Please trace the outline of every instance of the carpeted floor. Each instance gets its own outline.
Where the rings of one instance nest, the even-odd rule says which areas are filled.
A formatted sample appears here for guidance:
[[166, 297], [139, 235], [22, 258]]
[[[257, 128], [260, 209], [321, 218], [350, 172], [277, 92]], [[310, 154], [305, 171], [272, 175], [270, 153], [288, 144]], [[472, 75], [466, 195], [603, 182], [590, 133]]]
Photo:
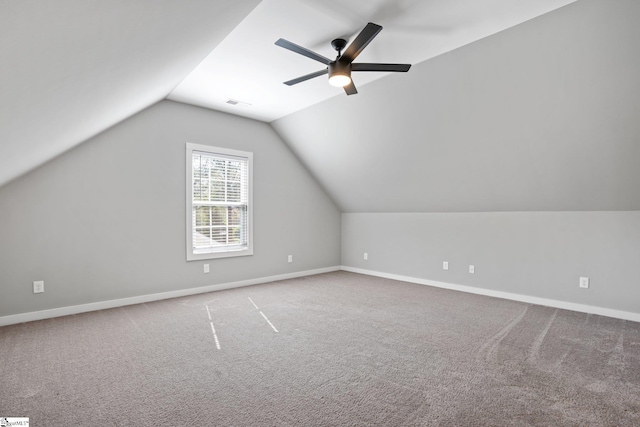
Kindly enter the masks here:
[[370, 426], [640, 426], [640, 324], [632, 322], [468, 294], [344, 272], [334, 273], [29, 323], [0, 328], [0, 416], [29, 417], [32, 426], [72, 425], [77, 426]]

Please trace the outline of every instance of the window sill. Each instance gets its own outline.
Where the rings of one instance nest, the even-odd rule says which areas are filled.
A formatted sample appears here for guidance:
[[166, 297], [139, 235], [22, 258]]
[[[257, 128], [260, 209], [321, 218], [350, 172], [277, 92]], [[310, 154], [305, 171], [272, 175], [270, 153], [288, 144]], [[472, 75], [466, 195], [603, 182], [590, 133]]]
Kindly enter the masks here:
[[217, 252], [195, 253], [187, 253], [187, 261], [192, 261], [213, 259], [234, 257], [247, 256], [253, 255], [253, 251], [252, 248], [241, 249], [224, 251]]

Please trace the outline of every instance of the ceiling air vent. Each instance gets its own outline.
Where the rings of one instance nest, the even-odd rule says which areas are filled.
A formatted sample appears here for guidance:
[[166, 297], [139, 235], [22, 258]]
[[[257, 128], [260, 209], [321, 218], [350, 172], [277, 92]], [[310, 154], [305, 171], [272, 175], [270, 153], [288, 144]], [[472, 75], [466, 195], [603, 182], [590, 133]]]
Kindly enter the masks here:
[[252, 106], [250, 105], [252, 104], [241, 101], [240, 101], [233, 99], [228, 99], [225, 103], [233, 106], [246, 107]]

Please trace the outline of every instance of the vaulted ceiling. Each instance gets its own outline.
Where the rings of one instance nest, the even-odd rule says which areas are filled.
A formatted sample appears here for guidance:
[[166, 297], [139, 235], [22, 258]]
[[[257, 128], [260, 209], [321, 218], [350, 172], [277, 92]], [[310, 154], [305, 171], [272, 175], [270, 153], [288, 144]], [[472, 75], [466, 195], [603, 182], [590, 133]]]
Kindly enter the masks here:
[[[640, 180], [634, 160], [639, 156], [640, 62], [635, 42], [640, 36], [634, 17], [640, 16], [640, 3], [635, 0], [374, 0], [247, 0], [237, 1], [183, 0], [88, 1], [74, 0], [25, 0], [0, 2], [0, 186], [151, 105], [166, 98], [269, 122], [344, 211], [398, 211], [613, 210], [640, 209], [640, 194], [633, 185]], [[411, 72], [402, 75], [362, 74], [353, 77], [361, 93], [349, 97], [320, 78], [289, 88], [282, 81], [317, 70], [319, 64], [272, 44], [280, 36], [331, 57], [330, 39], [341, 36], [351, 39], [370, 20], [385, 28], [358, 59], [364, 62], [411, 62]], [[229, 98], [251, 105], [230, 106]]]
[[251, 12], [260, 0], [209, 1], [197, 0], [119, 0], [97, 1], [73, 0], [10, 0], [0, 2], [0, 185], [30, 170], [164, 98]]
[[[337, 55], [330, 43], [334, 38], [343, 37], [351, 42], [368, 21], [383, 26], [382, 32], [359, 55], [356, 62], [408, 63], [416, 64], [519, 24], [570, 3], [576, 0], [293, 0], [263, 0], [208, 56], [170, 95], [169, 99], [201, 106], [269, 122], [333, 97], [344, 94], [344, 90], [327, 85], [327, 75], [291, 87], [285, 86], [282, 82], [323, 69], [322, 64], [273, 45], [276, 40], [283, 38], [332, 59]], [[388, 73], [353, 73], [355, 83], [359, 88], [372, 81], [386, 77]], [[240, 105], [227, 105], [229, 99], [241, 101]]]
[[343, 212], [443, 212], [640, 210], [640, 57], [638, 53], [640, 4], [637, 0], [580, 0], [576, 3], [415, 66], [407, 75], [394, 75], [371, 83], [356, 96], [334, 98], [272, 122], [274, 128], [315, 175]]

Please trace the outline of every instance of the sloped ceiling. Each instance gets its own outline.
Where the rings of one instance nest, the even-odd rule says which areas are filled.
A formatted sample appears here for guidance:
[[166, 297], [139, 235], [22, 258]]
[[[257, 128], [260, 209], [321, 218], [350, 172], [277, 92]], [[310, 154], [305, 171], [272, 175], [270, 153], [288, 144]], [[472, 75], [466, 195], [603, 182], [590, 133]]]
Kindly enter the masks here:
[[137, 112], [166, 97], [260, 1], [256, 0], [134, 0], [107, 0], [7, 0], [0, 2], [0, 185], [52, 158]]
[[[263, 0], [195, 70], [170, 94], [169, 99], [269, 122], [335, 96], [344, 96], [344, 90], [327, 85], [327, 75], [306, 81], [292, 87], [286, 86], [281, 82], [327, 68], [321, 64], [273, 44], [281, 37], [312, 50], [328, 58], [335, 58], [336, 52], [329, 43], [339, 36], [351, 42], [368, 21], [383, 26], [382, 32], [358, 56], [357, 62], [418, 63], [516, 25], [570, 3], [576, 0], [281, 0]], [[354, 82], [362, 91], [369, 82], [386, 77], [388, 73], [369, 72], [353, 74]], [[242, 101], [242, 104], [228, 105], [228, 99]]]
[[[226, 55], [246, 56], [264, 38], [278, 58], [254, 70], [278, 73], [277, 81], [258, 86], [268, 93], [272, 83], [282, 91], [281, 81], [313, 70], [313, 62], [271, 45], [276, 34], [318, 50], [336, 35], [351, 36], [364, 25], [359, 20], [380, 20], [386, 29], [366, 50], [372, 57], [360, 60], [397, 62], [409, 44], [412, 55], [428, 44], [409, 73], [358, 82], [360, 94], [348, 97], [323, 83], [304, 89], [302, 101], [272, 93], [268, 99], [292, 102], [283, 109], [266, 108], [277, 116], [254, 116], [265, 121], [281, 116], [271, 124], [345, 212], [409, 211], [617, 210], [640, 209], [640, 170], [635, 163], [639, 156], [640, 59], [636, 41], [640, 39], [640, 3], [636, 0], [482, 0], [353, 0], [244, 0], [238, 1], [174, 0], [24, 0], [0, 2], [0, 186], [158, 101], [168, 97], [253, 118], [252, 113], [229, 110], [209, 100], [192, 96], [208, 87], [193, 85], [191, 78], [221, 52], [224, 64], [242, 65], [246, 62], [225, 62]], [[282, 5], [295, 6], [283, 18], [276, 13]], [[317, 17], [318, 27], [299, 19], [303, 16]], [[461, 43], [457, 36], [468, 31], [475, 36]], [[454, 9], [465, 6], [477, 12], [460, 14]], [[276, 17], [280, 23], [275, 26], [264, 21]], [[181, 90], [192, 85], [189, 97]], [[345, 12], [336, 20], [336, 8]], [[426, 19], [443, 12], [441, 19]], [[254, 85], [259, 79], [244, 76]]]
[[313, 173], [344, 212], [408, 212], [640, 210], [640, 167], [640, 57], [638, 53], [640, 2], [633, 0], [580, 0], [565, 7], [413, 67], [407, 75], [393, 75], [371, 83], [355, 97], [336, 97], [272, 122], [273, 127]]
[[[279, 37], [286, 37], [331, 56], [329, 41], [338, 36], [352, 38], [370, 19], [385, 26], [384, 34], [367, 48], [359, 60], [416, 63], [522, 22], [575, 0], [328, 0], [183, 0], [55, 0], [0, 1], [0, 186], [169, 95], [172, 99], [265, 121], [270, 121], [342, 93], [339, 89], [327, 86], [325, 78], [289, 89], [280, 82], [316, 67], [312, 61], [275, 46], [273, 42]], [[360, 73], [357, 84], [360, 88], [385, 73]], [[224, 103], [229, 97], [253, 103], [251, 108], [232, 107]]]

